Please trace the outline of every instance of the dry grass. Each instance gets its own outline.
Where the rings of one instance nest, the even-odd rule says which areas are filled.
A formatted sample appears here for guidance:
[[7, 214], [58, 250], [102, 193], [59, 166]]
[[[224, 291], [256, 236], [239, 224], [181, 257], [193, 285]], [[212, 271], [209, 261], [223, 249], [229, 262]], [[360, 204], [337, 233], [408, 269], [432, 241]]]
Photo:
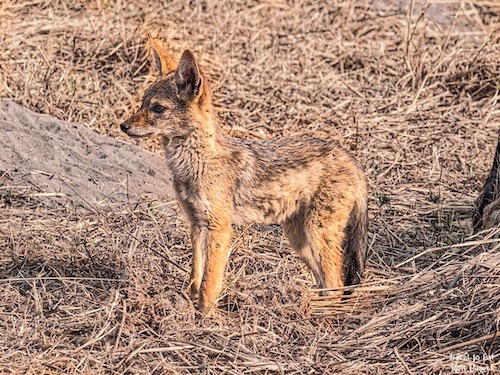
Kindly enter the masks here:
[[[1, 189], [0, 244], [0, 372], [38, 374], [242, 373], [246, 372], [277, 373], [494, 373], [499, 371], [500, 291], [500, 258], [495, 239], [469, 238], [471, 209], [490, 164], [500, 121], [498, 103], [500, 84], [500, 6], [494, 1], [432, 2], [346, 1], [330, 5], [300, 1], [227, 2], [179, 1], [163, 6], [159, 2], [10, 0], [0, 3], [0, 97], [12, 98], [28, 107], [66, 120], [82, 122], [101, 133], [119, 136], [117, 125], [139, 101], [140, 94], [151, 78], [144, 51], [144, 36], [149, 32], [168, 38], [175, 52], [187, 46], [195, 51], [213, 82], [215, 100], [226, 132], [250, 138], [301, 135], [333, 137], [359, 157], [370, 180], [371, 251], [366, 281], [353, 300], [340, 306], [314, 296], [309, 273], [290, 251], [278, 227], [243, 227], [237, 234], [219, 314], [201, 322], [184, 293], [189, 265], [187, 227], [177, 214], [148, 207], [107, 207], [99, 214], [76, 214], [60, 206], [49, 211], [39, 206], [40, 199], [28, 191]], [[142, 145], [156, 152], [158, 146], [151, 141]]]

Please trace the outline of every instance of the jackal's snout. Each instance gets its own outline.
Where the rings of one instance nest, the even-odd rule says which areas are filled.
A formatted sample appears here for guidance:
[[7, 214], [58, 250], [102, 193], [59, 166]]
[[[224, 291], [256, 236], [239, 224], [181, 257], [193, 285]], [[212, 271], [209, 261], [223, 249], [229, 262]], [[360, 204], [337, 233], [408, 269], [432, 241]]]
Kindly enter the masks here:
[[141, 110], [140, 110], [121, 124], [119, 128], [129, 136], [134, 137], [143, 137], [153, 135], [154, 131], [150, 117], [148, 114]]

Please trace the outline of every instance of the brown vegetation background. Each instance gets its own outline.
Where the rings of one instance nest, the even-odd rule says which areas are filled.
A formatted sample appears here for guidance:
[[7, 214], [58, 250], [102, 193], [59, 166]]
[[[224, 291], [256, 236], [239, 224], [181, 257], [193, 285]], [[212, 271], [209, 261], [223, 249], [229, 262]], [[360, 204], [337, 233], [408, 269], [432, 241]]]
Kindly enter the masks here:
[[[254, 226], [237, 231], [220, 311], [211, 319], [200, 320], [185, 293], [190, 262], [188, 228], [173, 204], [126, 206], [105, 206], [86, 213], [76, 213], [63, 204], [42, 207], [43, 196], [30, 194], [31, 187], [0, 186], [0, 373], [31, 374], [296, 373], [406, 374], [499, 371], [500, 291], [500, 256], [492, 233], [470, 238], [470, 217], [475, 199], [490, 165], [500, 123], [500, 7], [497, 1], [234, 1], [113, 1], [3, 0], [0, 4], [0, 97], [11, 99], [35, 111], [50, 114], [62, 120], [82, 123], [102, 134], [120, 137], [118, 124], [139, 105], [142, 91], [153, 78], [146, 56], [145, 39], [148, 32], [166, 39], [175, 54], [192, 48], [210, 78], [221, 123], [226, 133], [243, 137], [319, 136], [333, 138], [359, 158], [370, 180], [370, 254], [365, 282], [352, 300], [341, 305], [316, 298], [310, 274], [288, 247], [279, 228]], [[148, 140], [140, 146], [160, 153], [157, 143]]]

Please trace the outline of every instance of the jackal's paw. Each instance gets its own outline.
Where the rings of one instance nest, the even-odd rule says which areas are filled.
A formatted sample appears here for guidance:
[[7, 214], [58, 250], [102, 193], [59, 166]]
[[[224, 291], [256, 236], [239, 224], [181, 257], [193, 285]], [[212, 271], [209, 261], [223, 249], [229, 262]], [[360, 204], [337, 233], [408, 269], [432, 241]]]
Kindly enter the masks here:
[[189, 289], [189, 295], [191, 300], [194, 301], [198, 300], [199, 298], [199, 287], [198, 287], [192, 283]]
[[322, 297], [329, 297], [324, 300], [339, 302], [342, 300], [343, 292], [338, 290], [320, 290], [319, 295]]
[[214, 313], [217, 307], [215, 302], [213, 303], [209, 303], [205, 302], [201, 297], [200, 300], [198, 302], [198, 309], [201, 314], [208, 317]]

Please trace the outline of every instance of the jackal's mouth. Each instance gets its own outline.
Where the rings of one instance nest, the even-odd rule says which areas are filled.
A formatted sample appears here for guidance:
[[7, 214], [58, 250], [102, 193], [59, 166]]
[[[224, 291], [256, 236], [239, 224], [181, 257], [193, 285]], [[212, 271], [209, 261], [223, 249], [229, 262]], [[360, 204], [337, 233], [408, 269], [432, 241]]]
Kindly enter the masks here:
[[151, 136], [155, 135], [153, 134], [155, 133], [151, 131], [145, 132], [141, 132], [135, 133], [131, 131], [125, 133], [132, 138], [141, 138]]
[[122, 127], [122, 131], [126, 133], [129, 136], [135, 138], [139, 138], [151, 136], [155, 134], [154, 130], [150, 129], [140, 128], [126, 128]]

